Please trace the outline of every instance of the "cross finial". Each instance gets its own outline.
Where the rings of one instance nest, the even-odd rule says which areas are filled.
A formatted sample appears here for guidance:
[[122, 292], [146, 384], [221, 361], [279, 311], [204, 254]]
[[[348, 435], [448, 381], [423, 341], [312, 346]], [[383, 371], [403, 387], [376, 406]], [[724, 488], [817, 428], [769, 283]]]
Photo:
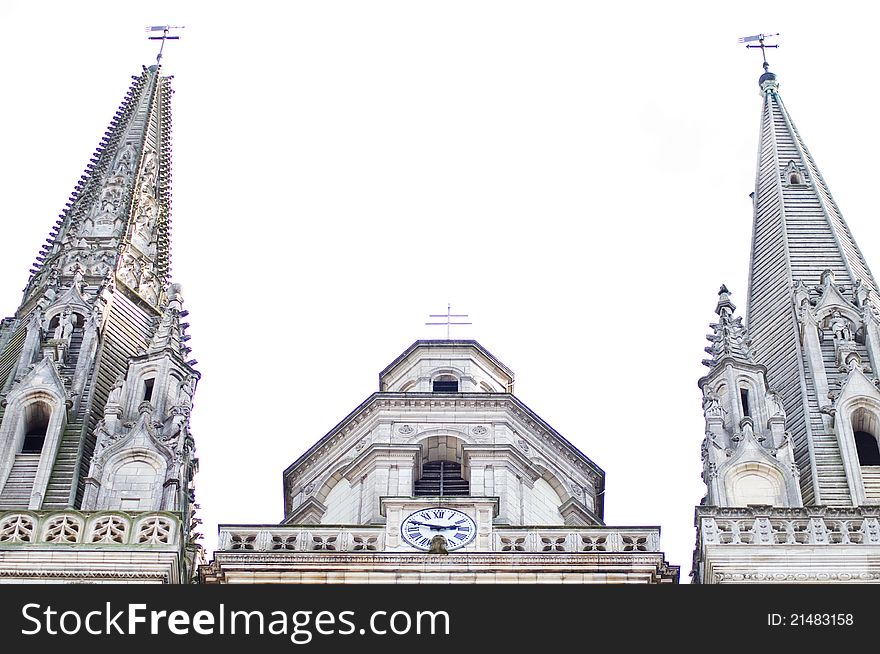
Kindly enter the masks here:
[[[773, 34], [761, 34], [739, 38], [739, 43], [747, 43], [746, 48], [760, 48], [762, 53], [763, 63], [763, 67], [766, 73], [768, 71], [769, 67], [766, 57], [766, 48], [778, 48], [778, 45], [765, 45], [764, 40], [779, 35], [779, 33]], [[754, 45], [749, 42], [758, 41], [758, 45]]]
[[147, 32], [156, 32], [161, 31], [163, 36], [152, 36], [148, 37], [148, 40], [159, 40], [163, 43], [161, 43], [159, 52], [157, 56], [157, 64], [161, 64], [161, 60], [163, 52], [164, 46], [166, 40], [179, 40], [180, 36], [169, 36], [169, 31], [176, 29], [183, 29], [184, 26], [159, 25], [161, 26], [148, 26], [146, 29]]
[[444, 318], [445, 322], [426, 322], [425, 325], [446, 325], [447, 329], [447, 336], [446, 340], [450, 340], [450, 325], [471, 325], [471, 322], [453, 322], [452, 318], [468, 318], [468, 314], [451, 314], [451, 304], [447, 304], [447, 314], [429, 314], [429, 317], [434, 318]]

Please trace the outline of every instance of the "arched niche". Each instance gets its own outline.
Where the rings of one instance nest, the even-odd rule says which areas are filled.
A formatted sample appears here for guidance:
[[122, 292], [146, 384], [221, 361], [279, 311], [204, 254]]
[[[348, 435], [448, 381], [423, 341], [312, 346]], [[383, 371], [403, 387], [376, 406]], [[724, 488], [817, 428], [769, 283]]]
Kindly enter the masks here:
[[99, 491], [96, 510], [153, 511], [161, 509], [162, 493], [168, 463], [155, 453], [145, 449], [129, 449], [111, 457], [104, 466], [100, 481], [101, 486]]
[[729, 500], [731, 506], [747, 506], [751, 504], [782, 506], [786, 505], [785, 490], [785, 484], [779, 472], [770, 466], [755, 462], [751, 462], [746, 464], [732, 468], [725, 476], [726, 495]]

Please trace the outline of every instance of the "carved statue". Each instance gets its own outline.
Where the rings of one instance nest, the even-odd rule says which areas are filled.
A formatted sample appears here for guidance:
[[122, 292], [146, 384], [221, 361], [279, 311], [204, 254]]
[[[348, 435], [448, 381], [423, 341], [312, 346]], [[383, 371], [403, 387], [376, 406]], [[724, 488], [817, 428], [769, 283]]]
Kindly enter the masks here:
[[767, 392], [767, 399], [771, 417], [786, 417], [785, 411], [777, 392], [772, 390]]
[[140, 199], [137, 213], [135, 217], [135, 235], [147, 242], [149, 241], [152, 233], [152, 227], [156, 217], [158, 216], [158, 206], [154, 198], [147, 193], [143, 193]]
[[149, 185], [150, 186], [155, 182], [157, 170], [157, 157], [154, 151], [151, 150], [146, 153], [141, 171], [142, 187]]
[[102, 190], [100, 202], [100, 211], [104, 213], [117, 214], [122, 198], [122, 190], [120, 187], [113, 185], [108, 185]]
[[145, 268], [142, 274], [139, 287], [139, 294], [150, 303], [155, 304], [157, 303], [159, 291], [159, 283], [157, 278], [153, 272], [149, 269]]
[[61, 334], [61, 338], [65, 340], [69, 340], [76, 325], [76, 315], [66, 309], [60, 321], [59, 326], [62, 330]]
[[119, 268], [118, 275], [121, 281], [133, 289], [137, 289], [138, 283], [138, 276], [137, 272], [138, 264], [137, 260], [131, 252], [126, 252], [123, 256], [121, 264]]
[[703, 409], [705, 418], [719, 418], [723, 417], [723, 409], [718, 394], [708, 388], [704, 396]]
[[187, 410], [189, 410], [192, 406], [193, 397], [194, 393], [195, 379], [192, 375], [188, 375], [181, 383], [179, 387], [178, 398], [177, 405]]
[[108, 405], [113, 404], [119, 404], [125, 379], [123, 374], [119, 373], [108, 395], [107, 402]]
[[429, 554], [448, 554], [448, 551], [446, 547], [447, 542], [444, 536], [438, 534], [433, 537], [430, 544]]
[[114, 173], [118, 175], [130, 175], [133, 170], [134, 166], [135, 151], [132, 145], [128, 144], [120, 154], [115, 168]]
[[69, 311], [66, 308], [60, 316], [57, 324], [53, 333], [53, 340], [59, 340], [63, 338], [64, 326], [66, 317]]
[[830, 328], [834, 334], [835, 339], [840, 340], [849, 341], [853, 340], [853, 334], [851, 326], [848, 320], [842, 316], [839, 311], [835, 310], [832, 315], [832, 318], [830, 322]]

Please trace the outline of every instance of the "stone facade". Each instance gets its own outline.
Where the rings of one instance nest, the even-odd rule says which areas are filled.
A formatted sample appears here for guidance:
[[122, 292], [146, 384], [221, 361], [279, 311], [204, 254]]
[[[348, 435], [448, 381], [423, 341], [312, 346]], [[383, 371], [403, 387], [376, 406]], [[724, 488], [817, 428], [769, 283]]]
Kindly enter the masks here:
[[[450, 583], [545, 582], [598, 583], [670, 583], [678, 580], [678, 569], [665, 563], [656, 527], [607, 528], [603, 522], [604, 472], [513, 395], [514, 375], [477, 342], [476, 341], [417, 341], [380, 374], [380, 392], [374, 394], [284, 472], [285, 518], [282, 524], [221, 526], [219, 548], [211, 565], [201, 568], [200, 577], [205, 583], [306, 582]], [[419, 527], [404, 526], [415, 517], [421, 525], [451, 509], [472, 519], [477, 533], [457, 547], [455, 527], [441, 519], [413, 538]], [[442, 538], [444, 553], [431, 553], [426, 534]], [[446, 490], [434, 471], [449, 465]]]

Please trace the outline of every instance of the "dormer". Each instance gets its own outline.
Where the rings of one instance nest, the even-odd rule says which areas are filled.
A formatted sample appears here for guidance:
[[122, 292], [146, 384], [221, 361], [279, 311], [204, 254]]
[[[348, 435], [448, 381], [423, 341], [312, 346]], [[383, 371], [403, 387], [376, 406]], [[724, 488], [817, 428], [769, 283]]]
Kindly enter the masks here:
[[417, 341], [380, 373], [380, 392], [455, 393], [513, 393], [514, 373], [474, 340], [422, 340]]

